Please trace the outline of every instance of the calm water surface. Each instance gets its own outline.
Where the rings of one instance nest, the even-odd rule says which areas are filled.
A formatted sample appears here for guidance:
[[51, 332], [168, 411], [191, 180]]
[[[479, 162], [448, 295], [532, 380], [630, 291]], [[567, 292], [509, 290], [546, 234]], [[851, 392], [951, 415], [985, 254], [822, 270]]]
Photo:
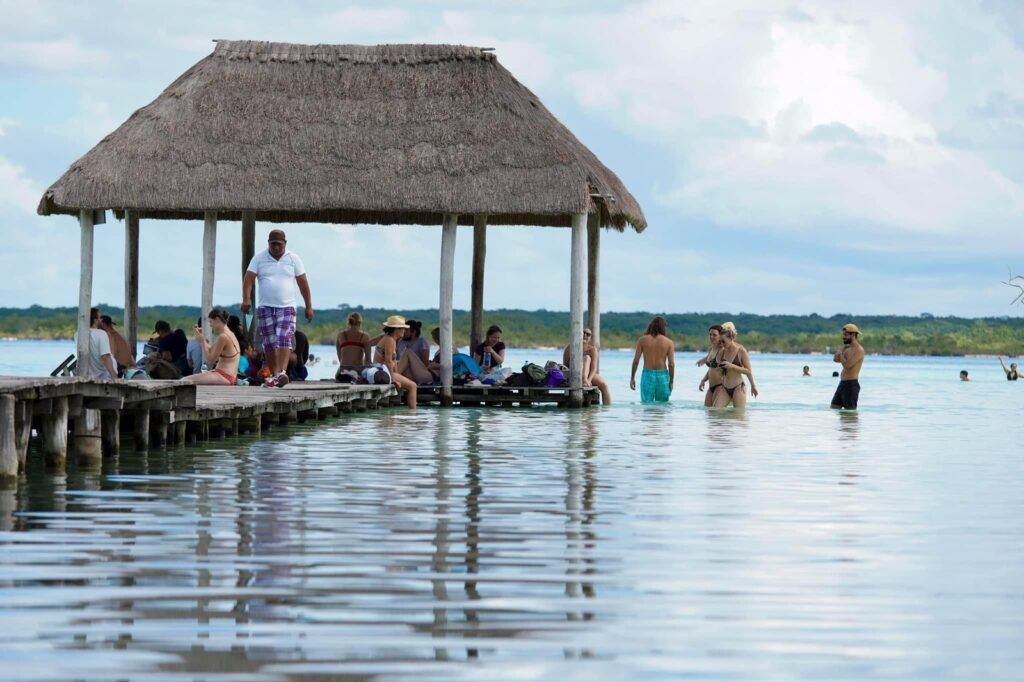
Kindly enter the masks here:
[[[569, 413], [545, 409], [386, 410], [197, 446], [143, 454], [127, 451], [92, 470], [70, 464], [66, 475], [46, 474], [37, 456], [16, 489], [0, 491], [0, 680], [395, 680], [911, 679], [1016, 680], [1024, 664], [1024, 439], [1020, 432], [1024, 385], [1005, 382], [994, 360], [868, 357], [858, 413], [830, 412], [832, 362], [821, 356], [753, 356], [763, 395], [743, 414], [702, 409], [694, 354], [680, 355], [676, 396], [669, 407], [640, 406], [627, 386], [630, 354], [606, 353], [604, 370], [616, 393], [616, 406]], [[40, 373], [60, 361], [66, 345], [0, 342], [0, 374]], [[548, 359], [551, 352], [515, 352], [516, 361]], [[976, 381], [958, 383], [959, 369], [967, 368]], [[815, 377], [800, 378], [801, 365], [811, 364]]]

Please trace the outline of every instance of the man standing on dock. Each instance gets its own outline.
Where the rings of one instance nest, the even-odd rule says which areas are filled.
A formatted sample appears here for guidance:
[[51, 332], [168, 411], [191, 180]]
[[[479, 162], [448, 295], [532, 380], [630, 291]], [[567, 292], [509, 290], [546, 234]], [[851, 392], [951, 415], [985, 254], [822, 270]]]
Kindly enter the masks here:
[[859, 330], [857, 326], [851, 323], [844, 326], [842, 330], [844, 347], [834, 355], [834, 362], [841, 363], [843, 368], [840, 377], [840, 382], [831, 403], [831, 409], [857, 409], [860, 386], [859, 381], [859, 374], [865, 358], [865, 351], [859, 342]]
[[266, 365], [271, 372], [264, 386], [277, 387], [286, 385], [289, 381], [287, 369], [296, 329], [295, 285], [297, 284], [304, 300], [306, 321], [312, 322], [314, 314], [306, 271], [300, 258], [286, 248], [287, 241], [284, 230], [276, 229], [268, 234], [268, 249], [255, 255], [251, 261], [243, 278], [242, 313], [248, 313], [251, 307], [250, 293], [254, 282], [259, 282], [259, 304], [257, 314], [260, 335], [262, 339]]

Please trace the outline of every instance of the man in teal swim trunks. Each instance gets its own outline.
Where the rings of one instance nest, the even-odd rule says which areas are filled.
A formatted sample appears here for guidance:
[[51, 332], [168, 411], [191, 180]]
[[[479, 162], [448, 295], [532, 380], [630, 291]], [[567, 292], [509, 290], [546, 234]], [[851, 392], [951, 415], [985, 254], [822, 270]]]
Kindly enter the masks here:
[[631, 390], [636, 390], [635, 376], [642, 355], [644, 364], [641, 380], [641, 402], [668, 402], [674, 383], [674, 344], [666, 335], [666, 321], [662, 316], [656, 316], [651, 321], [644, 335], [638, 340], [632, 366], [630, 384]]

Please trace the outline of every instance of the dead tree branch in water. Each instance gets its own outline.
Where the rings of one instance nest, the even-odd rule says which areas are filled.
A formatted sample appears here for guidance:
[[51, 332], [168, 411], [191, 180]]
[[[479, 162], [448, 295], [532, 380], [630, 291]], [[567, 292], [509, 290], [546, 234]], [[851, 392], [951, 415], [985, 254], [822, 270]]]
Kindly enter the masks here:
[[1008, 280], [1003, 283], [1020, 291], [1010, 304], [1024, 303], [1024, 276], [1020, 275], [1013, 275], [1012, 271], [1008, 269]]

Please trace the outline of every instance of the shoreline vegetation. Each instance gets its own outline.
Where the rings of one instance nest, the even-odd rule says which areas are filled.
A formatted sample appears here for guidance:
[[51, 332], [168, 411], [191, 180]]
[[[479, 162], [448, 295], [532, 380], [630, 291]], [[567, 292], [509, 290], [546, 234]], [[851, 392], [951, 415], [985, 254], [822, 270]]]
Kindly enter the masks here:
[[[766, 315], [715, 313], [696, 313], [606, 312], [601, 315], [601, 346], [607, 349], [632, 348], [653, 315], [662, 314], [667, 319], [670, 336], [681, 351], [705, 350], [707, 326], [732, 319], [740, 330], [742, 342], [749, 350], [767, 353], [824, 353], [841, 345], [839, 328], [852, 319], [862, 328], [865, 347], [873, 354], [957, 356], [966, 355], [1016, 355], [1024, 349], [1024, 318], [1008, 317], [968, 318], [931, 316], [845, 315]], [[484, 312], [485, 325], [496, 324], [503, 328], [506, 341], [512, 347], [526, 348], [563, 347], [568, 337], [569, 316], [565, 311], [499, 309]], [[75, 336], [77, 309], [33, 306], [26, 308], [0, 308], [0, 338], [26, 340], [67, 340]], [[436, 325], [437, 309], [388, 310], [358, 306], [340, 306], [316, 311], [314, 324], [306, 324], [299, 309], [299, 329], [307, 334], [311, 343], [331, 345], [351, 311], [361, 312], [366, 330], [371, 331], [391, 313], [423, 321], [425, 331]], [[174, 328], [189, 330], [200, 313], [198, 306], [148, 306], [139, 308], [139, 340], [147, 339], [156, 321], [163, 318]], [[457, 344], [468, 346], [470, 312], [456, 309], [453, 324]], [[123, 318], [122, 308], [100, 304], [103, 311], [117, 321]], [[236, 315], [240, 305], [223, 306]]]

